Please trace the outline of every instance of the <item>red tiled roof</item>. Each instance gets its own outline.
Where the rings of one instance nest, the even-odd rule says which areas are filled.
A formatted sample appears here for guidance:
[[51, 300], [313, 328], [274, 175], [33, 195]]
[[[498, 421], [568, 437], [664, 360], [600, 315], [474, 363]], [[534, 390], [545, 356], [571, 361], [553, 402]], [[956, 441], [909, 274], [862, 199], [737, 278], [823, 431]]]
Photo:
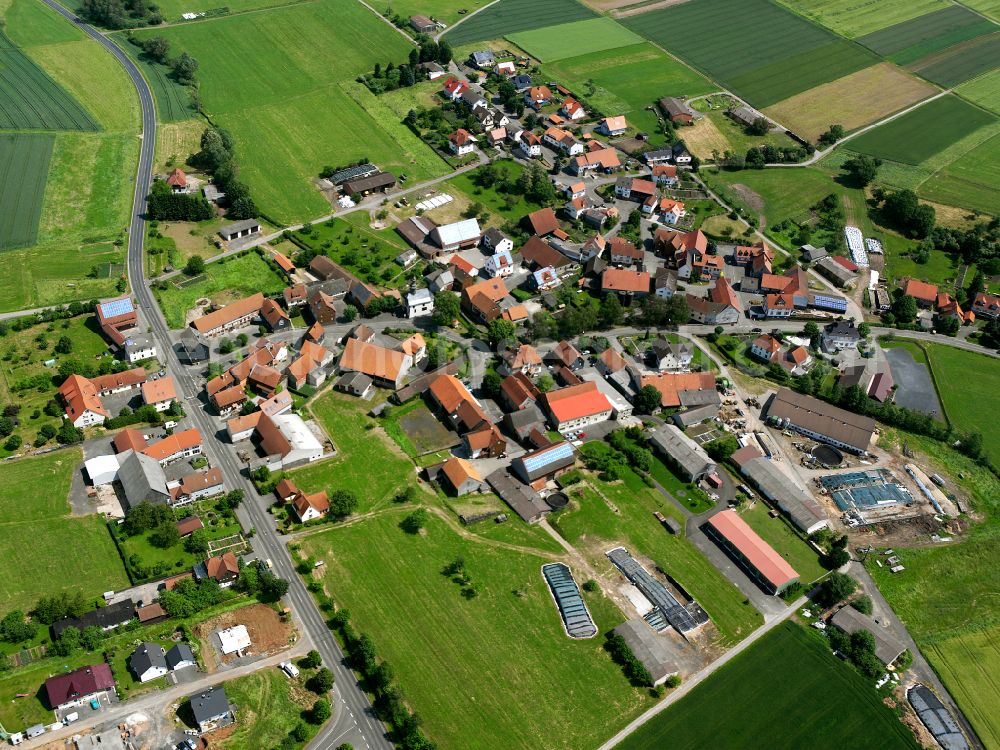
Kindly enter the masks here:
[[648, 293], [650, 286], [650, 277], [648, 273], [626, 269], [609, 268], [603, 272], [601, 279], [601, 290], [607, 292], [642, 293]]
[[178, 399], [174, 382], [172, 376], [165, 376], [155, 380], [150, 380], [142, 384], [141, 389], [144, 403], [154, 405], [166, 401], [172, 401]]
[[547, 207], [533, 212], [526, 217], [535, 234], [541, 236], [552, 233], [559, 228], [559, 224], [555, 214], [552, 208]]
[[201, 333], [209, 332], [251, 314], [259, 311], [264, 302], [264, 294], [258, 293], [232, 303], [220, 309], [196, 319], [191, 324]]
[[142, 453], [161, 462], [180, 452], [202, 444], [202, 437], [200, 431], [196, 428], [192, 428], [171, 435], [144, 449]]
[[[371, 343], [367, 343], [349, 337], [340, 361], [341, 369], [357, 371], [381, 379], [395, 382], [404, 366], [406, 357], [402, 352], [385, 348]], [[296, 363], [289, 367], [290, 372]], [[307, 358], [301, 357], [296, 362]]]
[[738, 550], [745, 559], [773, 586], [777, 589], [798, 578], [798, 574], [791, 565], [768, 544], [733, 510], [726, 509], [710, 517], [708, 523], [723, 537]]
[[612, 410], [611, 405], [607, 398], [598, 388], [596, 383], [588, 381], [581, 384], [564, 388], [545, 394], [545, 400], [549, 411], [558, 423], [562, 423]]
[[661, 406], [665, 408], [680, 407], [679, 391], [696, 390], [715, 390], [716, 385], [713, 373], [709, 372], [694, 372], [692, 373], [666, 373], [655, 375], [642, 375], [641, 380], [641, 386], [652, 385], [661, 393]]
[[937, 286], [914, 279], [910, 278], [905, 280], [903, 287], [903, 293], [919, 300], [933, 304], [936, 299], [938, 291]]

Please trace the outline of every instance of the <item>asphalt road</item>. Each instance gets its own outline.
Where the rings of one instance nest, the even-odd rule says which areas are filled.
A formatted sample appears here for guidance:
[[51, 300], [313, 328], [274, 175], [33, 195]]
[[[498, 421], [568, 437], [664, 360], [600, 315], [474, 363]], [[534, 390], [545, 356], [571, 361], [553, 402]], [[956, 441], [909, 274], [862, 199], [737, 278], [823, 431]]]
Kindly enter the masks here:
[[[229, 489], [242, 488], [247, 497], [238, 512], [243, 529], [256, 529], [253, 545], [260, 558], [272, 560], [276, 574], [290, 582], [286, 603], [293, 608], [326, 664], [335, 674], [334, 717], [309, 746], [317, 750], [331, 749], [344, 742], [350, 742], [356, 748], [391, 750], [394, 745], [386, 738], [386, 728], [375, 715], [367, 696], [361, 689], [350, 669], [344, 666], [344, 658], [315, 603], [296, 573], [287, 548], [275, 531], [273, 522], [266, 511], [267, 501], [258, 494], [227, 447], [206, 439], [205, 447], [212, 464], [221, 468]], [[123, 65], [138, 91], [142, 113], [142, 139], [129, 232], [127, 267], [131, 287], [159, 349], [161, 361], [178, 383], [190, 418], [207, 439], [220, 437], [220, 429], [204, 410], [195, 380], [181, 363], [172, 347], [168, 326], [144, 278], [143, 252], [146, 199], [151, 182], [155, 148], [156, 123], [153, 99], [147, 83], [132, 60], [112, 42], [54, 1], [44, 0], [47, 5], [71, 21], [110, 52]]]

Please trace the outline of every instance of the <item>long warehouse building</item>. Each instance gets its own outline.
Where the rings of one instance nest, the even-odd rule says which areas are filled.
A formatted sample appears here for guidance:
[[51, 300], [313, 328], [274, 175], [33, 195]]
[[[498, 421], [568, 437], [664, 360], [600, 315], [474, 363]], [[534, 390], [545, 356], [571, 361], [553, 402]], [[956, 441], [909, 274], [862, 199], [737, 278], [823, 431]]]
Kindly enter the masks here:
[[810, 534], [828, 525], [828, 519], [823, 509], [809, 491], [783, 471], [771, 460], [767, 458], [754, 446], [749, 445], [736, 451], [731, 457], [732, 461], [760, 492], [768, 500], [789, 516], [793, 523], [804, 533]]
[[813, 397], [797, 393], [786, 388], [780, 388], [767, 407], [767, 417], [783, 421], [789, 427], [809, 437], [847, 450], [857, 454], [863, 454], [867, 452], [876, 428], [875, 420], [834, 406]]
[[799, 575], [790, 564], [756, 533], [736, 511], [727, 509], [713, 515], [704, 525], [705, 532], [711, 538], [765, 591], [773, 595], [777, 595], [799, 580]]

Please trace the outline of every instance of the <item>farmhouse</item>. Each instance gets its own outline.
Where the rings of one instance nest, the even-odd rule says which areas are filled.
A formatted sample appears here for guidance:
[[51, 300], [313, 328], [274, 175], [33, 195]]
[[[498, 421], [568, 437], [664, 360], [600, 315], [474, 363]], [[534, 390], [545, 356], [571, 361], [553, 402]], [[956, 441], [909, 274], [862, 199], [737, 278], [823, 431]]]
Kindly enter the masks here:
[[361, 372], [371, 377], [379, 386], [398, 388], [412, 364], [412, 357], [400, 351], [385, 348], [375, 344], [363, 342], [350, 337], [347, 342], [339, 364], [340, 370]]
[[764, 497], [783, 511], [800, 530], [808, 534], [829, 525], [826, 516], [821, 507], [804, 487], [778, 467], [772, 460], [765, 458], [759, 450], [751, 445], [737, 450], [730, 459], [761, 493]]
[[769, 594], [777, 595], [799, 580], [799, 575], [790, 564], [757, 534], [734, 510], [726, 509], [710, 517], [703, 527], [707, 535], [717, 543], [757, 585]]
[[829, 257], [822, 257], [815, 265], [816, 270], [840, 288], [845, 288], [853, 286], [857, 280], [857, 275], [851, 272], [833, 259]]
[[466, 287], [462, 291], [461, 303], [463, 310], [473, 318], [487, 322], [500, 317], [503, 311], [499, 303], [507, 297], [508, 291], [502, 278], [495, 278], [481, 281]]
[[573, 445], [568, 441], [562, 441], [528, 453], [513, 460], [511, 464], [511, 471], [523, 482], [535, 488], [543, 487], [547, 480], [555, 477], [568, 470], [575, 464], [576, 456]]
[[156, 347], [153, 338], [147, 334], [131, 334], [126, 338], [122, 347], [126, 360], [131, 364], [135, 364], [143, 360], [151, 358], [156, 356]]
[[828, 352], [838, 352], [848, 349], [857, 349], [862, 338], [852, 319], [848, 321], [843, 320], [830, 323], [824, 327], [822, 335], [822, 348]]
[[286, 373], [290, 387], [298, 389], [307, 383], [312, 386], [317, 387], [325, 382], [327, 373], [324, 369], [333, 359], [333, 352], [320, 345], [306, 339], [301, 345], [299, 355], [287, 368]]
[[715, 377], [712, 372], [694, 372], [692, 373], [664, 373], [656, 375], [645, 374], [640, 376], [640, 388], [650, 384], [661, 393], [661, 408], [673, 408], [680, 407], [683, 403], [682, 399], [687, 393], [700, 392], [709, 392], [717, 396]]
[[264, 295], [259, 292], [251, 296], [234, 302], [206, 315], [194, 319], [191, 324], [199, 334], [209, 336], [214, 336], [245, 326], [258, 317], [264, 302]]
[[690, 311], [691, 321], [711, 325], [736, 324], [740, 318], [740, 311], [735, 306], [714, 302], [710, 299], [696, 296], [691, 294], [686, 294], [686, 301]]
[[678, 276], [676, 270], [670, 269], [665, 267], [661, 267], [656, 270], [653, 282], [654, 288], [654, 293], [659, 297], [666, 299], [671, 298], [676, 291]]
[[654, 341], [650, 349], [649, 358], [653, 366], [660, 371], [685, 369], [690, 367], [694, 354], [694, 349], [692, 345], [681, 342], [675, 343], [661, 337]]
[[165, 181], [173, 193], [177, 193], [184, 194], [189, 192], [188, 180], [184, 171], [179, 168], [174, 168], [168, 175]]
[[586, 152], [570, 161], [569, 170], [578, 176], [593, 170], [599, 170], [609, 173], [621, 169], [622, 165], [616, 150], [612, 148], [604, 148]]
[[384, 172], [378, 172], [376, 174], [346, 181], [342, 185], [342, 190], [344, 194], [350, 196], [357, 195], [366, 196], [375, 192], [385, 192], [391, 188], [396, 184], [396, 179], [393, 174]]
[[640, 178], [620, 177], [615, 184], [615, 192], [617, 196], [639, 202], [643, 202], [648, 198], [657, 196], [657, 189], [655, 183]]
[[502, 362], [500, 366], [500, 373], [507, 375], [517, 372], [527, 375], [539, 375], [542, 369], [542, 359], [535, 348], [527, 343], [514, 347], [507, 347], [501, 354]]
[[449, 224], [435, 227], [430, 231], [428, 238], [444, 252], [453, 252], [461, 249], [475, 247], [479, 243], [481, 236], [480, 226], [476, 219], [472, 218]]
[[867, 450], [875, 431], [875, 422], [870, 418], [858, 415], [828, 404], [815, 398], [796, 393], [786, 388], [780, 388], [767, 407], [767, 418], [781, 420], [781, 424], [822, 442], [826, 442], [858, 454], [864, 454]]
[[596, 383], [590, 381], [564, 388], [544, 394], [542, 398], [544, 407], [548, 414], [550, 422], [554, 429], [561, 432], [580, 428], [608, 420], [612, 417], [612, 406], [608, 399], [597, 387]]
[[124, 332], [136, 327], [138, 323], [138, 315], [135, 305], [130, 296], [126, 295], [121, 297], [98, 303], [95, 307], [98, 324], [102, 331], [115, 345], [122, 346], [126, 339]]
[[109, 665], [104, 662], [90, 666], [84, 666], [70, 672], [52, 677], [45, 682], [45, 691], [49, 707], [55, 710], [82, 705], [115, 689], [115, 682]]
[[979, 292], [974, 299], [972, 307], [972, 311], [978, 316], [990, 319], [996, 319], [1000, 314], [1000, 296], [983, 292]]
[[202, 453], [203, 443], [200, 431], [196, 428], [191, 428], [168, 436], [142, 450], [142, 454], [159, 462], [161, 466], [165, 466], [177, 460], [184, 458], [189, 458]]
[[659, 100], [658, 104], [664, 115], [669, 118], [672, 122], [687, 124], [693, 122], [695, 115], [694, 111], [682, 100], [674, 97], [664, 97]]
[[409, 25], [417, 34], [432, 34], [437, 28], [438, 24], [426, 16], [420, 15], [415, 15], [410, 17], [409, 21]]
[[256, 220], [252, 219], [247, 219], [224, 226], [218, 231], [223, 240], [228, 241], [245, 237], [260, 233], [261, 229], [260, 223]]
[[452, 456], [441, 467], [441, 473], [454, 493], [458, 496], [482, 491], [486, 484], [478, 472], [468, 460]]
[[844, 389], [856, 386], [869, 397], [883, 403], [889, 399], [893, 392], [894, 382], [890, 370], [870, 370], [863, 364], [845, 368], [842, 372], [838, 382]]
[[918, 306], [923, 307], [934, 307], [938, 294], [938, 287], [912, 278], [907, 278], [902, 281], [902, 288], [903, 294], [914, 298]]
[[207, 497], [218, 495], [225, 491], [224, 479], [220, 468], [212, 468], [186, 475], [178, 482], [169, 482], [167, 486], [171, 494], [172, 500], [171, 504], [176, 507]]
[[301, 523], [303, 523], [320, 518], [328, 513], [330, 508], [329, 500], [326, 492], [320, 492], [314, 493], [297, 493], [291, 502], [291, 506], [296, 515]]
[[747, 127], [751, 125], [758, 119], [763, 117], [760, 113], [747, 106], [742, 106], [730, 109], [727, 113], [733, 120], [742, 126]]
[[699, 445], [674, 425], [666, 425], [649, 432], [648, 440], [655, 450], [677, 469], [685, 481], [696, 482], [713, 473], [716, 469], [716, 465]]
[[769, 362], [775, 359], [781, 347], [781, 343], [771, 335], [767, 334], [762, 334], [752, 342], [750, 352], [752, 356], [765, 362]]
[[91, 381], [77, 374], [73, 374], [59, 387], [59, 394], [65, 406], [65, 416], [75, 427], [84, 428], [103, 423], [105, 419], [110, 417], [109, 413], [104, 407], [98, 395], [97, 389]]

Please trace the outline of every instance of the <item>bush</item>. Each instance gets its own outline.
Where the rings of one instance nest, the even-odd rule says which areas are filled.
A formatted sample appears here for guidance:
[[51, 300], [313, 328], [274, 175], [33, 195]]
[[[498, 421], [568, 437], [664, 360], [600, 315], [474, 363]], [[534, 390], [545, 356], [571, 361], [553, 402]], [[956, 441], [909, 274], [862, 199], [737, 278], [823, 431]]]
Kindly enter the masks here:
[[319, 695], [323, 695], [332, 690], [334, 683], [334, 677], [332, 672], [325, 667], [318, 670], [317, 673], [310, 678], [307, 683], [307, 688]]
[[863, 614], [871, 616], [873, 610], [873, 604], [871, 598], [865, 594], [852, 600], [850, 604], [854, 609]]
[[627, 644], [622, 636], [612, 632], [608, 634], [606, 647], [615, 662], [621, 666], [627, 678], [635, 684], [643, 686], [652, 687], [653, 680], [651, 674], [637, 658]]
[[592, 579], [588, 579], [582, 586], [583, 590], [589, 593], [595, 592], [599, 590], [599, 585], [596, 580]]
[[857, 583], [852, 577], [835, 571], [826, 578], [820, 586], [815, 600], [824, 607], [830, 607], [852, 595], [857, 590]]

